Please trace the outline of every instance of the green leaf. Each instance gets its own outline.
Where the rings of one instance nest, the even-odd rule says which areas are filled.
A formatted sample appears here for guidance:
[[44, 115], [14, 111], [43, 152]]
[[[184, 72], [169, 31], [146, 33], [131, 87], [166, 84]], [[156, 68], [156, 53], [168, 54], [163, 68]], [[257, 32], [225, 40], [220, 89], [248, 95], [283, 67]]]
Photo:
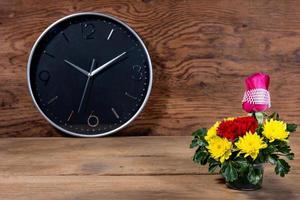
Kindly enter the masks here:
[[190, 145], [190, 148], [193, 148], [198, 146], [198, 139], [193, 139]]
[[261, 124], [259, 124], [257, 129], [256, 130], [256, 131], [261, 137], [263, 130], [263, 125]]
[[208, 144], [204, 139], [203, 137], [203, 139], [201, 138], [198, 142], [199, 146], [207, 146]]
[[265, 163], [267, 159], [267, 155], [262, 151], [260, 151], [258, 157], [255, 159], [260, 163]]
[[207, 161], [209, 164], [208, 172], [209, 171], [211, 173], [215, 172], [216, 169], [220, 166], [220, 162], [216, 160], [211, 157], [209, 157]]
[[274, 154], [272, 154], [268, 156], [268, 162], [272, 164], [273, 165], [275, 165], [277, 163], [279, 156]]
[[194, 162], [198, 163], [202, 165], [205, 165], [207, 162], [209, 155], [207, 151], [200, 148], [196, 151], [196, 152], [193, 159], [194, 161]]
[[287, 154], [291, 152], [291, 150], [290, 146], [287, 145], [287, 143], [282, 144], [282, 142], [280, 146], [279, 144], [278, 151], [279, 152], [280, 152], [284, 154]]
[[253, 166], [250, 167], [249, 165], [249, 171], [247, 177], [250, 183], [254, 184], [258, 184], [261, 180], [263, 175], [263, 169], [258, 168], [254, 168]]
[[192, 136], [196, 137], [199, 136], [197, 137], [205, 136], [207, 132], [207, 129], [206, 128], [202, 128], [197, 130], [192, 134]]
[[279, 117], [279, 114], [276, 112], [272, 113], [269, 117], [269, 119], [273, 118], [273, 119], [277, 120], [281, 119]]
[[276, 112], [273, 112], [272, 114], [267, 117], [269, 118], [273, 118], [275, 116]]
[[199, 146], [206, 146], [208, 145], [204, 137], [206, 136], [207, 130], [206, 128], [203, 128], [199, 129], [192, 134], [194, 137], [190, 145], [190, 148], [193, 148]]
[[284, 160], [282, 159], [278, 159], [276, 165], [275, 170], [276, 174], [278, 174], [282, 177], [286, 176], [284, 175], [287, 174], [289, 172], [290, 168], [289, 164]]
[[198, 146], [207, 146], [208, 144], [204, 139], [203, 137], [199, 138], [194, 138], [191, 143], [190, 146], [190, 148], [194, 148]]
[[294, 158], [294, 153], [288, 153], [290, 154], [286, 154], [286, 156], [289, 160], [293, 160]]
[[209, 173], [211, 173], [215, 172], [215, 171], [219, 166], [219, 164], [217, 163], [209, 163], [209, 168], [208, 169]]
[[297, 128], [297, 125], [295, 124], [287, 124], [287, 126], [286, 131], [291, 132], [295, 132]]
[[238, 167], [240, 171], [240, 172], [244, 172], [248, 170], [249, 163], [248, 163], [247, 159], [240, 157], [238, 158], [233, 162], [237, 163]]
[[238, 174], [237, 169], [234, 168], [231, 162], [227, 162], [229, 163], [223, 163], [222, 168], [221, 167], [223, 177], [227, 180], [225, 181], [231, 182], [237, 179], [238, 178]]
[[264, 152], [266, 154], [271, 154], [275, 152], [276, 150], [277, 152], [277, 150], [276, 146], [272, 143], [271, 143], [266, 147], [268, 148], [263, 149], [262, 152]]

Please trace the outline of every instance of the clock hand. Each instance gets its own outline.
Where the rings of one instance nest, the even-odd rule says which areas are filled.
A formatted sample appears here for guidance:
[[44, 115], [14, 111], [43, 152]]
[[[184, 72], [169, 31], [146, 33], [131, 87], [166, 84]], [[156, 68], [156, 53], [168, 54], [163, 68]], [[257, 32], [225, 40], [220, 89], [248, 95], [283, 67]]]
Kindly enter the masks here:
[[91, 72], [90, 75], [91, 76], [93, 76], [101, 71], [110, 65], [121, 57], [127, 53], [128, 52], [124, 52], [120, 54], [114, 58], [104, 64], [100, 66], [96, 69]]
[[[86, 94], [89, 83], [91, 76], [89, 74], [91, 73], [88, 73], [88, 77], [86, 81], [83, 93], [81, 99], [78, 109], [77, 113], [79, 113], [81, 109], [85, 96], [85, 94]], [[93, 59], [92, 62], [92, 64], [90, 68], [90, 71], [92, 71], [94, 67], [95, 63], [95, 59]]]
[[81, 68], [76, 65], [65, 59], [64, 62], [65, 62], [76, 69], [82, 73], [87, 76], [89, 76], [89, 73], [85, 70]]

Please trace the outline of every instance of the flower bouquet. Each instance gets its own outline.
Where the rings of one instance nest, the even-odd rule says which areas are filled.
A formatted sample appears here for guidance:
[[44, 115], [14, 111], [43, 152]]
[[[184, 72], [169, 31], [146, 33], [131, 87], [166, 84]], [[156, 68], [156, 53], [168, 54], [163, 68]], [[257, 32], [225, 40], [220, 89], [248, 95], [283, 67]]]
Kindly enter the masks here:
[[216, 122], [210, 129], [202, 128], [193, 133], [193, 139], [190, 146], [192, 148], [198, 147], [193, 157], [193, 161], [202, 165], [208, 164], [208, 169], [211, 174], [218, 169], [221, 174], [225, 179], [227, 184], [230, 188], [242, 190], [253, 190], [258, 189], [262, 186], [264, 164], [269, 163], [275, 166], [275, 173], [283, 177], [289, 172], [290, 167], [286, 160], [293, 160], [294, 154], [291, 150], [288, 141], [291, 132], [296, 131], [297, 125], [282, 121], [277, 113], [267, 115], [264, 111], [270, 107], [270, 96], [268, 91], [269, 83], [269, 76], [262, 73], [256, 73], [249, 77], [245, 81], [246, 85], [246, 89], [243, 100], [243, 109], [248, 112], [248, 116], [226, 118]]

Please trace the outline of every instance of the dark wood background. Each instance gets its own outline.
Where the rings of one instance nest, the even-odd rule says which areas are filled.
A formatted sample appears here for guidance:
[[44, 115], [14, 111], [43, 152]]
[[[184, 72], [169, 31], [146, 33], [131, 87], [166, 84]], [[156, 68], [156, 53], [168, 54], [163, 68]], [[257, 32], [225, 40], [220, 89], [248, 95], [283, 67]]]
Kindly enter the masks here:
[[85, 11], [102, 12], [114, 15], [130, 25], [140, 34], [149, 50], [153, 61], [154, 73], [154, 84], [152, 94], [144, 112], [128, 127], [117, 135], [189, 135], [197, 127], [208, 126], [216, 120], [228, 116], [245, 114], [241, 108], [241, 101], [244, 88], [243, 81], [246, 76], [254, 72], [263, 71], [271, 75], [271, 86], [272, 110], [278, 111], [284, 119], [300, 124], [300, 1], [277, 0], [273, 1], [247, 1], [179, 0], [159, 1], [143, 0], [136, 1], [120, 0], [85, 1], [14, 0], [0, 0], [0, 137], [39, 136], [60, 136], [60, 134], [45, 121], [34, 107], [28, 92], [26, 77], [26, 66], [28, 55], [33, 44], [41, 32], [51, 23], [64, 16], [72, 13]]

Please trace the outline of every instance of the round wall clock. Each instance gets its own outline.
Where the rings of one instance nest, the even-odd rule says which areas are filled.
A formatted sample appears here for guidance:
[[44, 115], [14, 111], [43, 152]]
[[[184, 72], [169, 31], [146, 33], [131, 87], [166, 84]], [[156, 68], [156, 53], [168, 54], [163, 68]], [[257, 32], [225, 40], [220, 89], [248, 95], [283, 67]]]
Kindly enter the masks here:
[[96, 137], [111, 134], [123, 128], [135, 119], [145, 105], [150, 94], [152, 82], [152, 67], [150, 58], [147, 50], [140, 37], [127, 25], [114, 17], [98, 13], [79, 13], [62, 18], [51, 25], [43, 32], [34, 45], [29, 57], [27, 74], [30, 93], [35, 105], [44, 117], [56, 128], [70, 135], [86, 137]]

